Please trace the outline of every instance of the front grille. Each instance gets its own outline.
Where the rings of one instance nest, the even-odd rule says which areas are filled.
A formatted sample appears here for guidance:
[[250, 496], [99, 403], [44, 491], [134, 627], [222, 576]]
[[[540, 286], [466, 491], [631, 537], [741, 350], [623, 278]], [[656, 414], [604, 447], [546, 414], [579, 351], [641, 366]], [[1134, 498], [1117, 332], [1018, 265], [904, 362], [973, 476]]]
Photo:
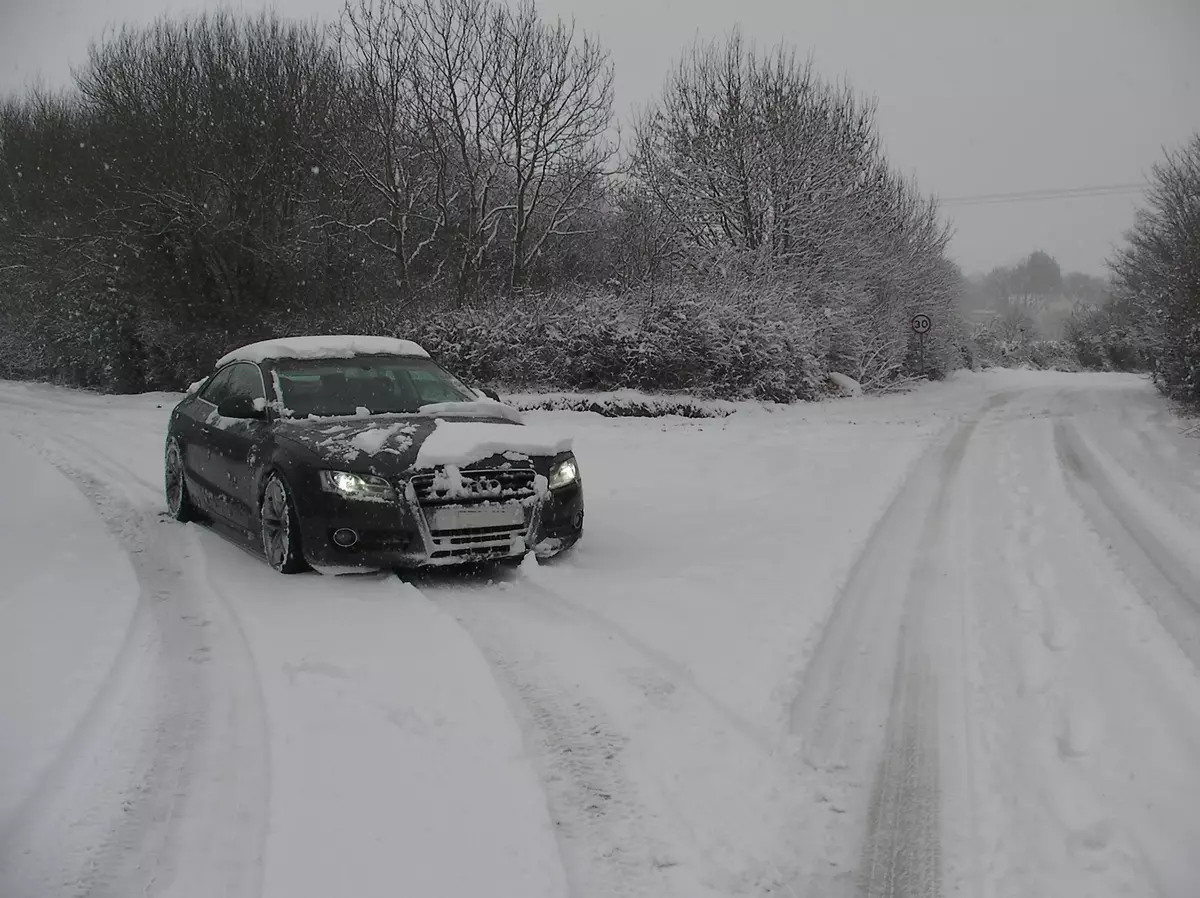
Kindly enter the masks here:
[[513, 535], [521, 535], [524, 531], [523, 525], [513, 525], [511, 526], [431, 530], [431, 535], [441, 542], [456, 544], [473, 544], [488, 543], [502, 538], [510, 542]]
[[359, 532], [359, 540], [349, 551], [406, 551], [412, 546], [413, 534], [402, 530], [397, 531], [379, 530], [365, 530]]
[[522, 525], [431, 530], [430, 534], [433, 542], [432, 558], [506, 556], [510, 553], [514, 538], [525, 538], [526, 528]]
[[460, 472], [442, 469], [432, 474], [417, 474], [410, 480], [418, 502], [423, 508], [454, 504], [473, 504], [488, 501], [504, 501], [521, 500], [535, 496], [535, 472], [530, 468], [498, 468], [492, 469], [464, 470]]

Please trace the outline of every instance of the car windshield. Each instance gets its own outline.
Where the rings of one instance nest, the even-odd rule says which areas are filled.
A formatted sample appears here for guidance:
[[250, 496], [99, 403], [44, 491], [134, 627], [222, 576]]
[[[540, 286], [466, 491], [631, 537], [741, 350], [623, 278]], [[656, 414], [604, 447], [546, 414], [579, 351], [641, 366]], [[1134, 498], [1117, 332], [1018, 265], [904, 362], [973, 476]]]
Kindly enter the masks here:
[[274, 364], [273, 371], [284, 415], [288, 417], [326, 417], [368, 414], [415, 413], [423, 406], [437, 403], [473, 401], [478, 398], [467, 386], [427, 358], [395, 356], [360, 356], [346, 359], [280, 360]]

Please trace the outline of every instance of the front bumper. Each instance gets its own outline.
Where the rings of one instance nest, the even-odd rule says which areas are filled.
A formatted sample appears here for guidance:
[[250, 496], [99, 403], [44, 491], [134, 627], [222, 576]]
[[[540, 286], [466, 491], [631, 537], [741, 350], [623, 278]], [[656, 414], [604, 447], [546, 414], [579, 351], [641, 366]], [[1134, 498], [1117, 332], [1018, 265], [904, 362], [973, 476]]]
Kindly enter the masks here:
[[[405, 489], [394, 503], [353, 500], [325, 492], [310, 497], [309, 507], [299, 508], [305, 559], [314, 567], [391, 568], [412, 568], [459, 565], [517, 559], [531, 551], [540, 556], [552, 556], [574, 545], [582, 535], [584, 508], [582, 486], [578, 483], [519, 503], [522, 519], [505, 528], [469, 529], [442, 532], [431, 528], [433, 515], [419, 504], [412, 489]], [[333, 536], [341, 529], [352, 530], [359, 537], [353, 546], [339, 546]]]

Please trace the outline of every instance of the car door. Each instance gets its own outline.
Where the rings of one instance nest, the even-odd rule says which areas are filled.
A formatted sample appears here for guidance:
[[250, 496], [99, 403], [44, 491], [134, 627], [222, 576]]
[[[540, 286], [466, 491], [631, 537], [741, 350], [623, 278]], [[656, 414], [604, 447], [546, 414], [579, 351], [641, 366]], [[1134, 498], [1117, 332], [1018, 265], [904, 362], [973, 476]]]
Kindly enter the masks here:
[[189, 480], [195, 488], [195, 501], [208, 513], [225, 518], [228, 503], [224, 496], [223, 471], [218, 459], [214, 441], [216, 413], [218, 404], [228, 396], [234, 373], [233, 366], [226, 366], [209, 378], [186, 409], [186, 420], [181, 422], [179, 432], [183, 462]]
[[[257, 449], [262, 449], [269, 437], [271, 423], [266, 420], [249, 420], [221, 418], [217, 413], [206, 426], [210, 429], [208, 440], [212, 447], [214, 472], [226, 502], [222, 515], [238, 526], [250, 530], [255, 527], [257, 498], [254, 494], [252, 468]], [[231, 374], [227, 394], [222, 398], [241, 398], [266, 401], [265, 383], [259, 365], [246, 362], [238, 362], [229, 367]]]

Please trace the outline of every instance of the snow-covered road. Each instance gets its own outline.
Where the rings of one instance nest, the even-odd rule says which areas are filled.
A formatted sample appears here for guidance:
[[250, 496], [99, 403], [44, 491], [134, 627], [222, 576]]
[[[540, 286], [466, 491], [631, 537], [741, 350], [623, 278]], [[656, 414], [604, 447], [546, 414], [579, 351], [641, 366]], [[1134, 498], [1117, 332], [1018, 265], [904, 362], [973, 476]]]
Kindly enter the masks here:
[[573, 556], [485, 581], [450, 577], [282, 577], [214, 532], [164, 520], [160, 485], [163, 430], [174, 396], [102, 397], [44, 387], [0, 383], [0, 803], [0, 896], [57, 896], [543, 898], [759, 896], [1179, 896], [1200, 895], [1200, 469], [1200, 441], [1188, 439], [1146, 381], [1135, 377], [994, 372], [928, 386], [910, 395], [785, 408], [743, 407], [729, 419], [610, 419], [558, 411], [527, 416], [574, 433], [586, 483], [589, 532]]

